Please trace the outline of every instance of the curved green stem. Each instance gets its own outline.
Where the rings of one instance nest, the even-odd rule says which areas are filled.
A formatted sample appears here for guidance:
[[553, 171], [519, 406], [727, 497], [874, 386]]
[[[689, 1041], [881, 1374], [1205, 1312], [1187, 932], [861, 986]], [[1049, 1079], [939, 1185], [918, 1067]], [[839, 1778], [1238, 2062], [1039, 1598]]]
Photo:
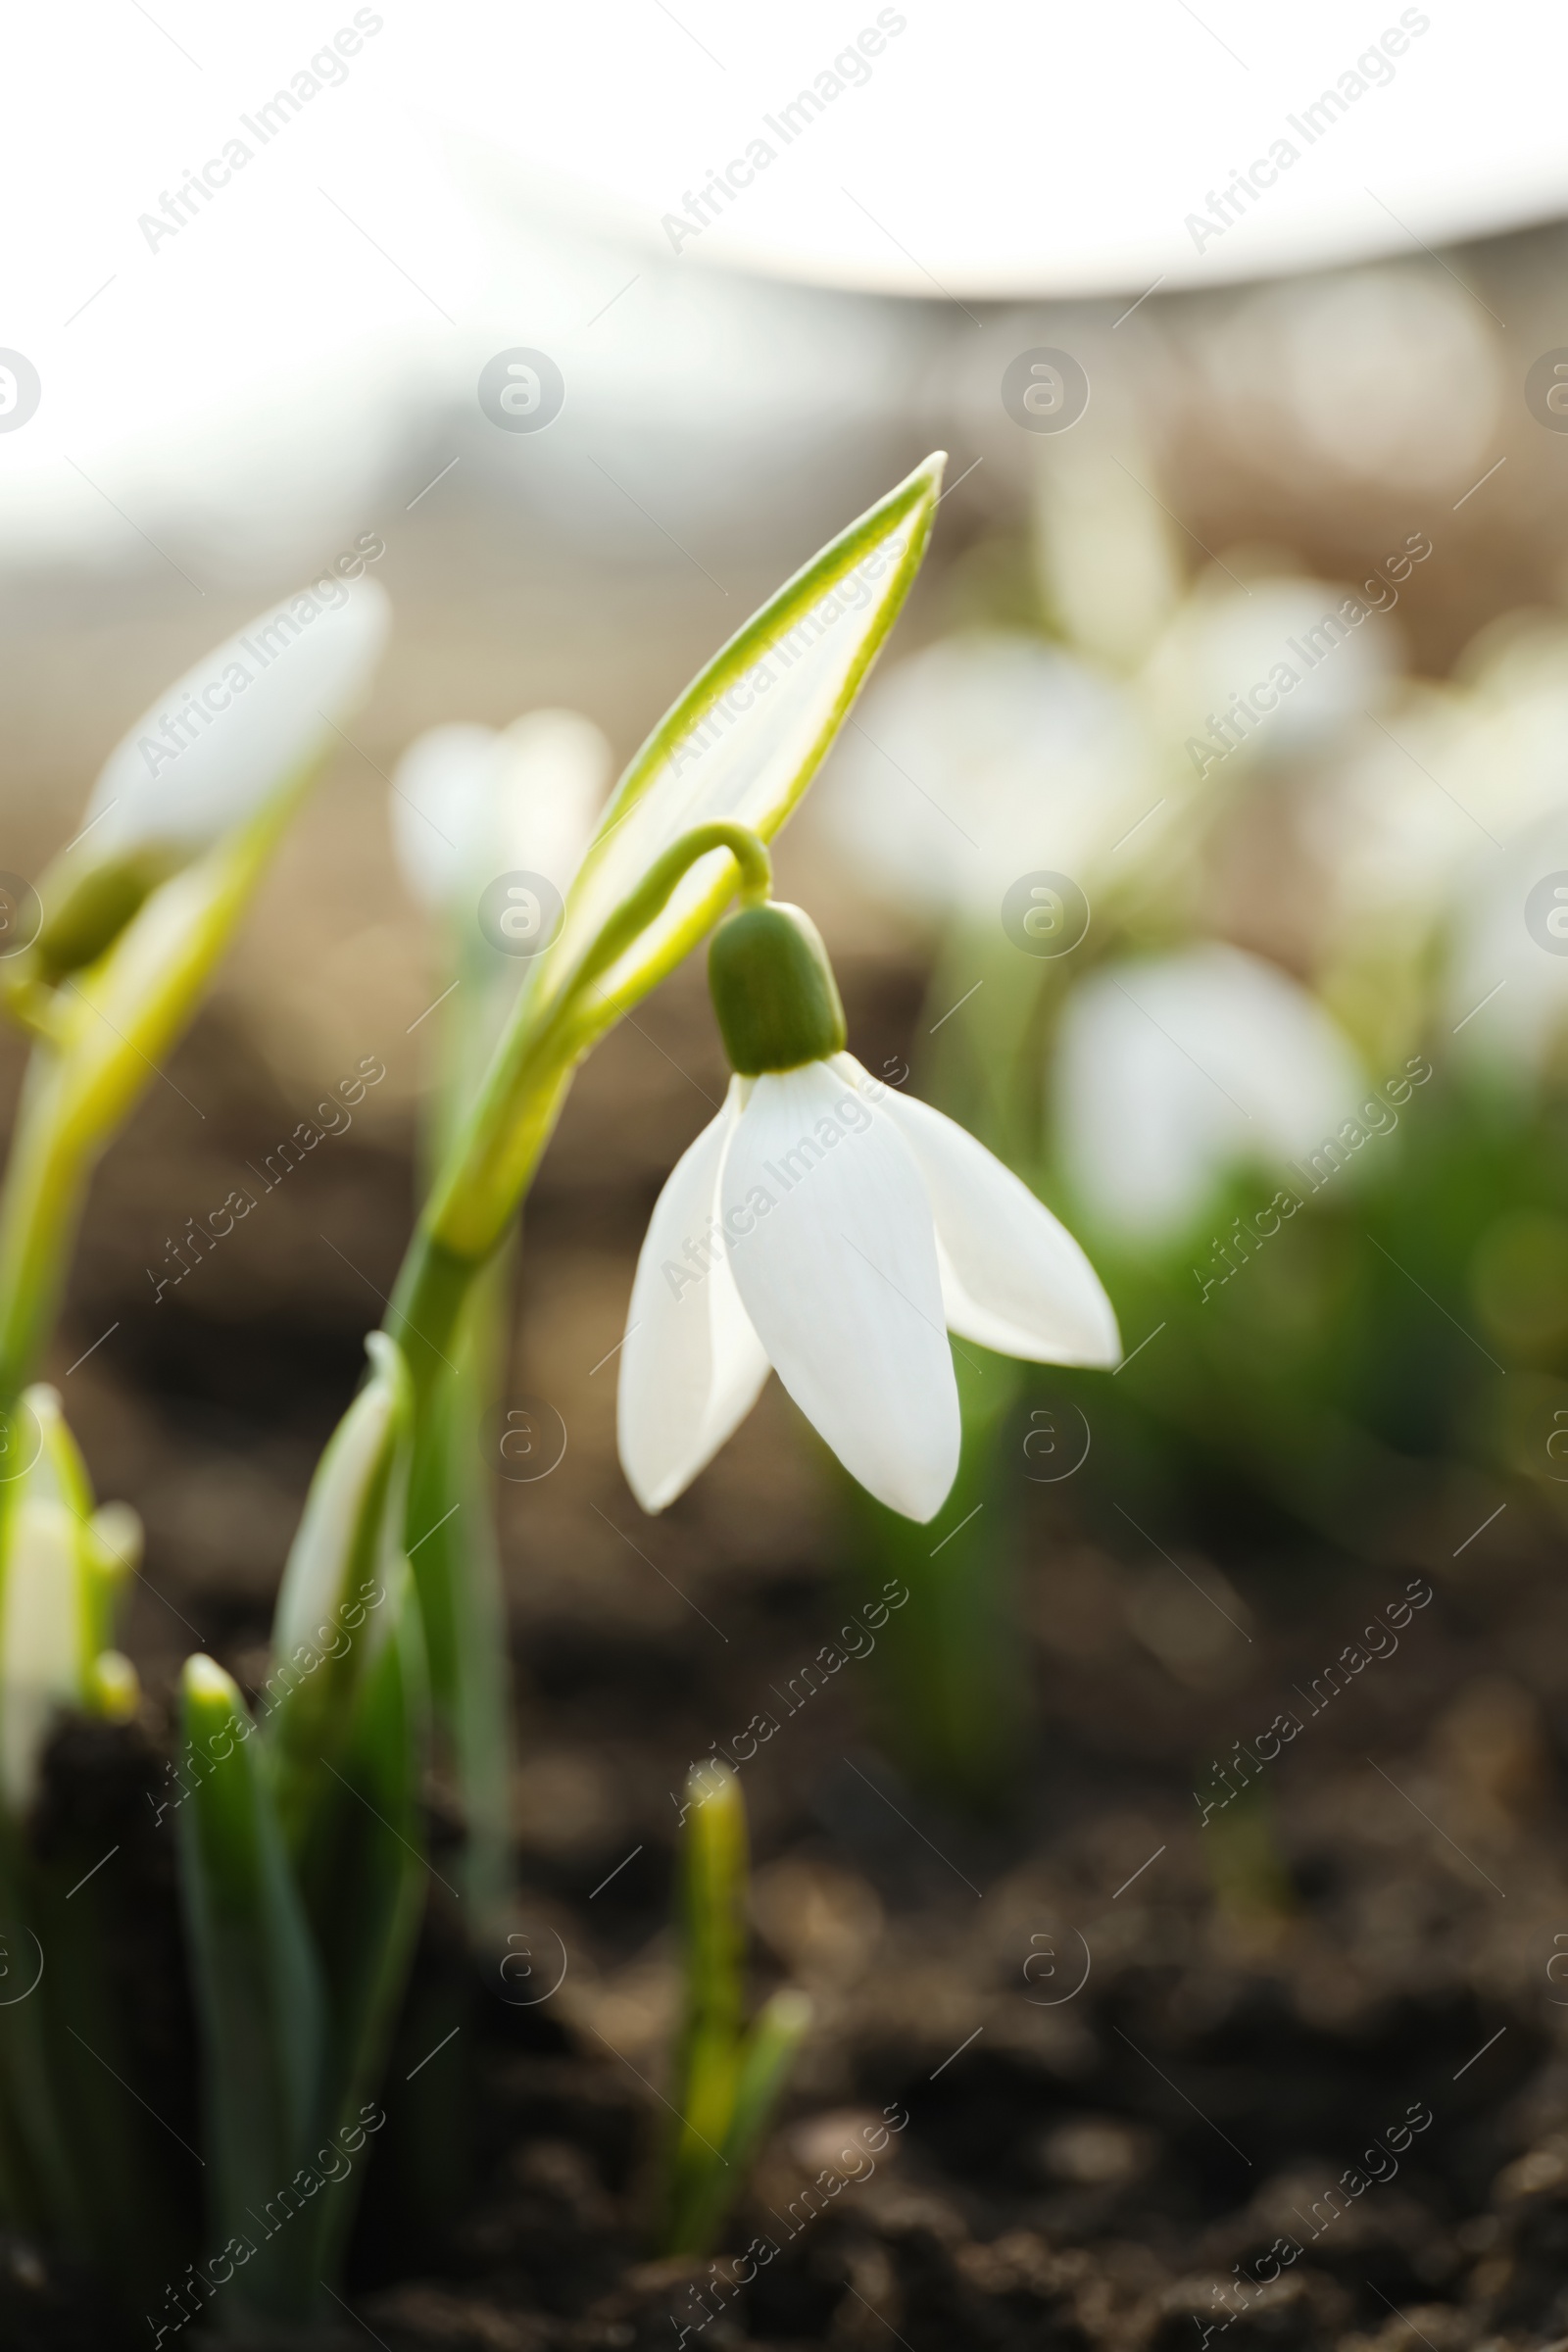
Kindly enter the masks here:
[[771, 862], [760, 837], [739, 824], [713, 821], [684, 833], [650, 868], [637, 889], [607, 920], [560, 996], [537, 1012], [526, 994], [518, 1001], [469, 1112], [450, 1147], [407, 1250], [383, 1324], [402, 1348], [414, 1385], [414, 1434], [405, 1537], [417, 1583], [436, 1719], [461, 1755], [473, 1745], [465, 1711], [481, 1712], [473, 1687], [476, 1649], [496, 1636], [475, 1617], [475, 1571], [466, 1556], [466, 1536], [437, 1533], [450, 1500], [451, 1414], [465, 1380], [474, 1288], [504, 1243], [554, 1128], [576, 1066], [622, 1010], [617, 994], [595, 995], [596, 986], [663, 908], [686, 872], [716, 851], [728, 851], [738, 870], [741, 897], [750, 905], [766, 900], [771, 887]]
[[[573, 1068], [624, 1008], [615, 993], [596, 998], [594, 987], [662, 911], [686, 872], [716, 851], [728, 851], [739, 871], [742, 896], [751, 904], [767, 897], [772, 870], [765, 846], [752, 830], [728, 821], [696, 826], [682, 836], [653, 864], [634, 893], [609, 917], [563, 992], [538, 1016], [525, 993], [492, 1060], [471, 1113], [431, 1194], [410, 1251], [415, 1260], [436, 1249], [477, 1270], [499, 1244], [525, 1192], [553, 1128]], [[421, 1294], [427, 1277], [406, 1263], [393, 1302], [415, 1322], [410, 1297]]]
[[47, 999], [35, 984], [14, 979], [4, 992], [9, 1009], [40, 1038], [30, 1059], [0, 1200], [0, 1413], [6, 1412], [35, 1372], [56, 1317], [78, 1215], [96, 1163], [195, 1009], [200, 995], [314, 771], [307, 769], [279, 790], [255, 817], [147, 896], [95, 964], [64, 978]]

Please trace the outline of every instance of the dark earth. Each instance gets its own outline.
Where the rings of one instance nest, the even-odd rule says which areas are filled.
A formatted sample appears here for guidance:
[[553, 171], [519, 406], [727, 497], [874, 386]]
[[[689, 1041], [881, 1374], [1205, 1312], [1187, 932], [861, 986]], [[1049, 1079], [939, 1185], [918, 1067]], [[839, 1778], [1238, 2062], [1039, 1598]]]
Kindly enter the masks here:
[[[1494, 1499], [1432, 1464], [1429, 1506], [1394, 1516], [1367, 1559], [1214, 1513], [1144, 1546], [1112, 1511], [1113, 1484], [1019, 1487], [1019, 1593], [1035, 1724], [1004, 1802], [984, 1819], [928, 1793], [879, 1710], [879, 1659], [859, 1659], [791, 1713], [742, 1775], [752, 1821], [755, 1992], [788, 1979], [810, 1991], [816, 2019], [782, 2112], [713, 2264], [656, 2264], [647, 2249], [676, 1981], [668, 1923], [676, 1804], [687, 1764], [732, 1737], [885, 1581], [777, 1390], [692, 1494], [660, 1522], [641, 1520], [614, 1468], [607, 1374], [647, 1206], [718, 1078], [699, 979], [670, 987], [590, 1067], [527, 1214], [514, 1409], [558, 1417], [570, 1442], [557, 1469], [500, 1485], [517, 1680], [517, 1925], [509, 1964], [466, 1960], [446, 1792], [433, 1783], [431, 1901], [332, 2343], [416, 2352], [812, 2344], [948, 2352], [984, 2348], [1374, 2347], [1449, 2352], [1568, 2342], [1568, 1613], [1562, 1538], [1528, 1493], [1455, 1552]], [[262, 1678], [270, 1601], [312, 1461], [357, 1378], [361, 1337], [393, 1274], [412, 1207], [412, 1135], [393, 1120], [336, 1143], [179, 1292], [149, 1303], [166, 1233], [301, 1115], [234, 1028], [210, 1012], [171, 1071], [206, 1114], [199, 1137], [159, 1087], [104, 1171], [90, 1211], [55, 1377], [110, 1323], [121, 1328], [70, 1380], [66, 1400], [100, 1490], [143, 1510], [150, 1547], [127, 1637], [149, 1690], [143, 1724], [124, 1736], [66, 1727], [56, 1742], [36, 1839], [123, 1844], [104, 1899], [168, 2120], [187, 2136], [195, 2100], [169, 1842], [151, 1827], [172, 1673], [199, 1639], [254, 1687]], [[11, 2243], [0, 2268], [0, 2343], [26, 2352], [152, 2343], [157, 2328], [104, 2312], [43, 2248]], [[918, 975], [845, 969], [862, 1058], [906, 1043]], [[1321, 1678], [1380, 1611], [1398, 1642], [1328, 1691]], [[1301, 1732], [1247, 1780], [1234, 1761], [1288, 1707]]]

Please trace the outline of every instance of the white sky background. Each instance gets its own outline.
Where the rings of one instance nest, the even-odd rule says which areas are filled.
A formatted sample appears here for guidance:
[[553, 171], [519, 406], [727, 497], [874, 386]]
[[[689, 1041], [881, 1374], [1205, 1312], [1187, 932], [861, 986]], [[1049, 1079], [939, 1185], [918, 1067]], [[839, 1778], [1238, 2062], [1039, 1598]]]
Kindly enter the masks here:
[[1560, 126], [1568, 12], [1541, 6], [1434, 5], [1385, 86], [1371, 88], [1243, 219], [1198, 252], [1184, 220], [1401, 17], [1400, 8], [1331, 0], [1311, 11], [1159, 0], [1093, 10], [912, 0], [862, 86], [846, 89], [721, 218], [672, 255], [661, 221], [878, 18], [865, 0], [808, 1], [785, 12], [709, 1], [612, 0], [573, 9], [390, 0], [340, 85], [324, 89], [174, 236], [150, 249], [137, 219], [243, 129], [356, 12], [340, 0], [285, 0], [261, 12], [169, 0], [89, 0], [81, 8], [14, 18], [0, 172], [7, 226], [0, 345], [24, 352], [43, 379], [38, 414], [0, 440], [0, 564], [112, 557], [137, 531], [200, 549], [217, 577], [354, 517], [421, 415], [471, 400], [479, 368], [498, 348], [535, 344], [558, 358], [575, 405], [755, 434], [762, 411], [855, 400], [858, 347], [847, 338], [824, 381], [822, 352], [763, 331], [763, 296], [738, 270], [922, 296], [1141, 294], [1429, 246], [1568, 210], [1568, 145]]

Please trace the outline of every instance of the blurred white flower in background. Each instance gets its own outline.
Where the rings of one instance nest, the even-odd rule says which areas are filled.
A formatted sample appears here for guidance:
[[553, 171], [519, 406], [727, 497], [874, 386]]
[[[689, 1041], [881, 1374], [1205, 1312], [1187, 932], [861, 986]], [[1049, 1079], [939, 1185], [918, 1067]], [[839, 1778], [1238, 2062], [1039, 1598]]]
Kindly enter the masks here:
[[269, 797], [292, 784], [338, 740], [335, 719], [347, 717], [362, 700], [390, 627], [391, 608], [383, 591], [369, 579], [346, 580], [331, 573], [263, 614], [192, 667], [127, 732], [107, 760], [90, 798], [80, 832], [84, 863], [153, 847], [189, 858], [257, 813]]
[[466, 721], [440, 725], [419, 736], [398, 763], [389, 804], [394, 845], [401, 872], [412, 895], [433, 910], [451, 910], [494, 876], [514, 869], [545, 875], [564, 899], [596, 827], [611, 777], [612, 750], [600, 729], [586, 717], [568, 710], [543, 710], [528, 713], [501, 732]]
[[921, 920], [996, 911], [1009, 884], [1032, 868], [1060, 869], [1081, 880], [1161, 797], [1158, 761], [1128, 691], [1066, 652], [1023, 632], [978, 631], [939, 641], [875, 683], [841, 736], [820, 807], [836, 845], [876, 893]]
[[1540, 947], [1526, 926], [1525, 902], [1537, 879], [1568, 862], [1568, 632], [1545, 615], [1512, 615], [1472, 646], [1450, 686], [1412, 683], [1376, 729], [1364, 729], [1333, 768], [1316, 778], [1303, 808], [1303, 837], [1326, 875], [1326, 965], [1413, 966], [1438, 936], [1446, 935], [1439, 1035], [1452, 1035], [1454, 1054], [1473, 1064], [1492, 1058], [1538, 1071], [1568, 1011], [1555, 953]]
[[[1398, 640], [1365, 595], [1347, 586], [1299, 576], [1261, 576], [1241, 584], [1216, 569], [1202, 576], [1179, 608], [1148, 660], [1142, 681], [1156, 726], [1184, 748], [1194, 739], [1204, 741], [1239, 769], [1259, 760], [1290, 757], [1322, 748], [1383, 699], [1397, 665]], [[1229, 721], [1229, 733], [1212, 723]]]
[[1032, 450], [1031, 505], [1036, 573], [1048, 607], [1079, 651], [1122, 674], [1140, 665], [1183, 595], [1185, 565], [1179, 545], [1180, 527], [1150, 484], [1159, 479], [1159, 460], [1148, 444], [1128, 381], [1102, 338], [1079, 354], [1093, 372], [1096, 390], [1091, 409], [1071, 433], [1040, 439]]
[[1331, 956], [1369, 939], [1387, 946], [1394, 935], [1423, 936], [1437, 917], [1453, 877], [1463, 861], [1494, 853], [1496, 834], [1462, 773], [1458, 753], [1464, 716], [1453, 691], [1411, 681], [1396, 706], [1387, 708], [1379, 724], [1356, 729], [1307, 783], [1299, 806], [1301, 836], [1324, 878], [1324, 927]]
[[1336, 272], [1305, 284], [1289, 281], [1247, 294], [1204, 345], [1205, 371], [1232, 434], [1255, 465], [1294, 487], [1304, 466], [1388, 492], [1451, 494], [1472, 482], [1489, 464], [1502, 397], [1499, 352], [1482, 305], [1448, 273], [1416, 262]]
[[1529, 829], [1503, 853], [1480, 861], [1454, 899], [1440, 1004], [1441, 1027], [1451, 1039], [1451, 1053], [1463, 1064], [1495, 1068], [1528, 1083], [1543, 1077], [1568, 1032], [1568, 809], [1560, 808]]
[[1315, 999], [1275, 966], [1227, 945], [1209, 940], [1160, 959], [1131, 960], [1094, 972], [1075, 992], [1063, 1014], [1053, 1077], [1054, 1126], [1063, 1169], [1086, 1217], [1133, 1247], [1160, 1246], [1192, 1227], [1225, 1179], [1246, 1165], [1280, 1166], [1314, 1148], [1354, 1110], [1364, 1092], [1364, 1076], [1350, 1045]]

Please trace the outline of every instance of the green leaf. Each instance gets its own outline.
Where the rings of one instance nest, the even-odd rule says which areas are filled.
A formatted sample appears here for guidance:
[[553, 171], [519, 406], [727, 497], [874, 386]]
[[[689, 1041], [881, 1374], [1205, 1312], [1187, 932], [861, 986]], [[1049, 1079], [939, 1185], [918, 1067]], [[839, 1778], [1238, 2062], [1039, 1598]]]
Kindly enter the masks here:
[[256, 2250], [239, 2274], [242, 2298], [254, 2309], [278, 2319], [303, 2319], [311, 2310], [319, 2275], [313, 2261], [316, 2225], [302, 2218], [308, 2191], [296, 2180], [307, 2166], [320, 2110], [325, 2008], [321, 1979], [251, 1720], [236, 1686], [212, 1659], [198, 1654], [186, 1661], [181, 1693], [185, 1766], [194, 1785], [179, 1808], [181, 1889], [202, 2043], [209, 2219], [216, 2237], [240, 2236]]
[[766, 2003], [748, 2036], [742, 2031], [748, 1847], [745, 1807], [738, 1777], [728, 1765], [714, 1760], [694, 1767], [688, 1778], [680, 1870], [680, 1914], [685, 2002], [675, 2069], [675, 2100], [679, 2121], [668, 2158], [662, 2252], [672, 2255], [701, 2254], [712, 2243], [744, 2180], [745, 2171], [768, 2123], [812, 2014], [806, 1995], [784, 1987]]
[[47, 981], [97, 960], [152, 890], [190, 859], [250, 824], [275, 796], [311, 772], [338, 739], [335, 722], [357, 705], [386, 636], [390, 610], [380, 589], [368, 581], [352, 589], [336, 579], [283, 601], [199, 661], [126, 732], [102, 770], [75, 837], [39, 883], [43, 923], [28, 967]]
[[672, 2250], [697, 2254], [707, 2252], [715, 2239], [776, 2107], [813, 2014], [808, 1995], [787, 1985], [774, 1993], [764, 2005], [741, 2052], [735, 2075], [729, 2126], [720, 2149], [721, 2163], [710, 2161], [692, 2181], [690, 2200], [682, 2219], [682, 2243]]
[[0, 1799], [13, 1819], [21, 1822], [31, 1808], [42, 1751], [57, 1719], [68, 1710], [99, 1711], [93, 1668], [111, 1634], [102, 1553], [91, 1527], [92, 1499], [84, 1465], [62, 1415], [56, 1391], [40, 1384], [27, 1391], [9, 1422], [5, 1460], [22, 1459], [25, 1465], [0, 1486]]
[[[818, 768], [905, 600], [924, 555], [946, 457], [938, 452], [818, 554], [722, 648], [650, 735], [614, 792], [569, 898], [563, 931], [540, 975], [544, 1003], [561, 992], [600, 929], [662, 854], [689, 829], [716, 819], [738, 822], [768, 841], [790, 815]], [[714, 921], [733, 886], [732, 862], [720, 853], [687, 878], [661, 918], [599, 984], [604, 996], [630, 1003], [653, 986]]]
[[340, 1802], [328, 1768], [347, 1737], [356, 1694], [392, 1629], [394, 1593], [402, 1584], [402, 1524], [411, 1423], [410, 1381], [396, 1343], [377, 1332], [367, 1343], [372, 1369], [330, 1440], [318, 1465], [284, 1573], [273, 1622], [274, 1667], [262, 1695], [261, 1708], [280, 1819], [292, 1852], [299, 1854], [318, 1809]]
[[[729, 851], [717, 848], [697, 861], [648, 927], [579, 993], [573, 988], [605, 927], [680, 838], [706, 823], [727, 820], [769, 841], [795, 808], [829, 748], [907, 593], [928, 541], [945, 458], [939, 452], [833, 541], [767, 603], [710, 662], [649, 737], [614, 792], [566, 903], [561, 935], [534, 964], [472, 1118], [432, 1197], [427, 1218], [430, 1241], [459, 1259], [478, 1260], [495, 1246], [514, 1210], [549, 1132], [572, 1063], [594, 1039], [652, 989], [710, 928], [734, 891], [738, 865]], [[541, 1067], [536, 1043], [569, 999], [572, 1018]]]
[[709, 2211], [726, 2205], [735, 2185], [724, 2146], [732, 2124], [741, 2052], [748, 1841], [745, 1809], [738, 1778], [728, 1765], [715, 1761], [696, 1766], [688, 1778], [680, 1864], [679, 1911], [684, 1984], [684, 2005], [675, 2064], [674, 2103], [679, 2120], [669, 2157], [664, 2246], [668, 2252], [696, 2251]]
[[[308, 660], [278, 657], [225, 711], [222, 726], [188, 743], [165, 774], [146, 775], [149, 756], [134, 731], [112, 757], [90, 806], [100, 813], [40, 885], [46, 920], [36, 947], [7, 962], [0, 987], [7, 1004], [42, 1040], [28, 1066], [0, 1206], [0, 1408], [9, 1406], [34, 1368], [56, 1310], [74, 1226], [92, 1167], [183, 1029], [305, 788], [338, 737], [330, 713], [345, 713], [360, 693], [385, 628], [385, 603], [377, 589], [355, 612], [354, 625], [317, 638]], [[224, 675], [241, 638], [219, 650], [172, 691], [188, 699]], [[143, 731], [163, 722], [148, 713]]]
[[[319, 1953], [326, 1991], [328, 2031], [320, 2099], [320, 2129], [324, 2138], [336, 2132], [348, 2146], [356, 2130], [379, 2128], [368, 2121], [402, 1998], [425, 1896], [427, 1875], [420, 1791], [427, 1748], [427, 1699], [419, 1616], [411, 1574], [405, 1563], [386, 1604], [391, 1623], [354, 1699], [346, 1740], [329, 1770], [333, 1800], [316, 1808], [297, 1873]], [[317, 2243], [318, 2275], [330, 2277], [336, 2271], [358, 2196], [359, 2170], [353, 2188], [341, 2181], [319, 2202]]]
[[475, 1947], [504, 1942], [503, 1919], [513, 1881], [511, 1841], [511, 1684], [504, 1582], [495, 1527], [495, 1484], [482, 1447], [501, 1389], [507, 1343], [512, 1269], [510, 1251], [490, 1261], [471, 1288], [450, 1350], [451, 1368], [442, 1367], [425, 1399], [424, 1444], [411, 1476], [407, 1532], [424, 1629], [432, 1697], [446, 1701], [444, 1758], [456, 1774], [466, 1835], [460, 1865], [467, 1936]]

